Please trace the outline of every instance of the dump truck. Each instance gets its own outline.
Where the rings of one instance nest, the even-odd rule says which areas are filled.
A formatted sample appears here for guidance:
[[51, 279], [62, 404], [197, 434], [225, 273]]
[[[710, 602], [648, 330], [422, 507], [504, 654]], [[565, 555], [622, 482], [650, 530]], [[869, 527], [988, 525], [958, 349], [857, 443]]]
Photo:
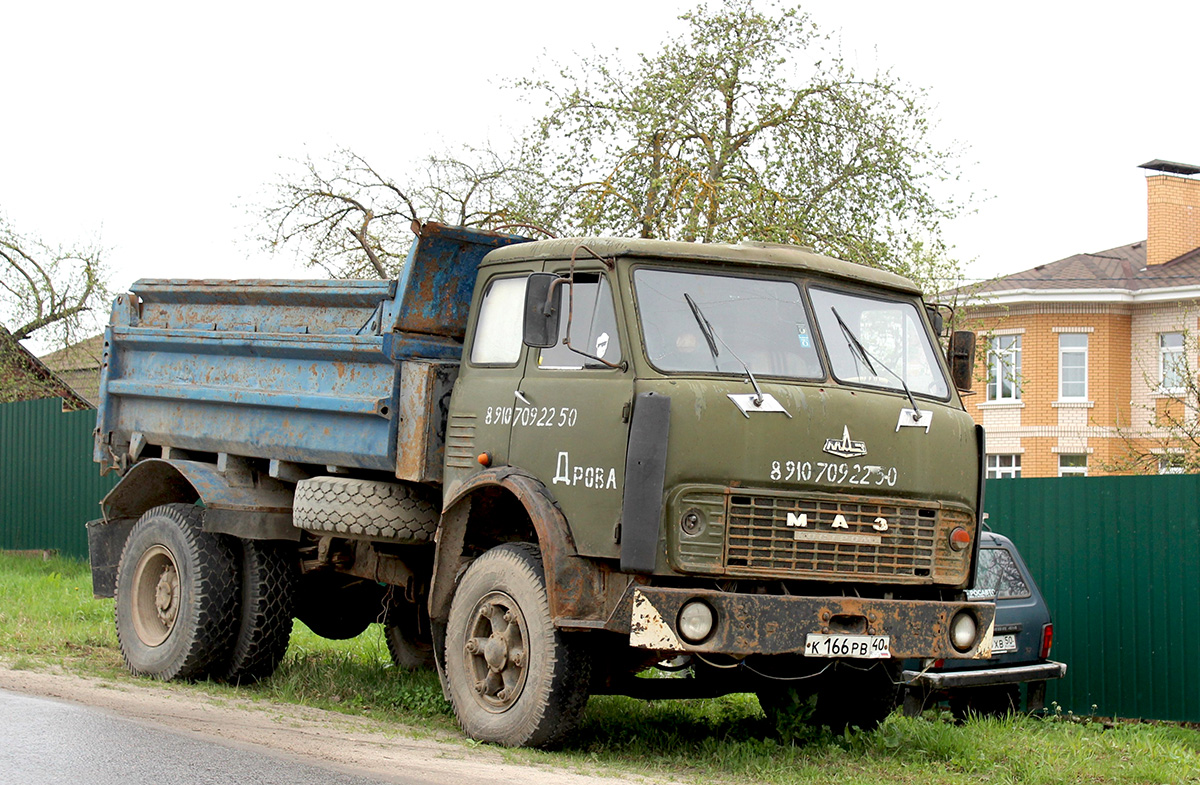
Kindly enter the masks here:
[[[530, 240], [516, 235], [414, 223], [417, 237], [397, 280], [141, 280], [117, 298], [105, 334], [94, 456], [102, 469], [122, 475], [88, 528], [95, 595], [114, 598], [121, 653], [131, 673], [164, 679], [215, 678], [238, 684], [269, 677], [284, 656], [294, 617], [327, 638], [349, 639], [379, 621], [398, 666], [433, 667], [466, 735], [514, 747], [552, 745], [572, 729], [592, 693], [667, 699], [755, 692], [769, 716], [798, 716], [836, 728], [874, 725], [894, 707], [901, 660], [988, 657], [995, 605], [970, 600], [982, 511], [984, 438], [958, 397], [971, 383], [974, 335], [943, 332], [941, 314], [903, 277], [786, 245], [752, 242], [730, 245], [613, 238]], [[673, 678], [639, 678], [655, 667]]]

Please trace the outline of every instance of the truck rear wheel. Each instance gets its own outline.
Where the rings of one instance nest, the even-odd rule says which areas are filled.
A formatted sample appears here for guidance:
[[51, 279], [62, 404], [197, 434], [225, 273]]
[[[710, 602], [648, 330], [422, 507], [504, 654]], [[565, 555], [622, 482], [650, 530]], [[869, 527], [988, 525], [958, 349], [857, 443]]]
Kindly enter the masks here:
[[512, 746], [548, 746], [559, 740], [576, 725], [587, 702], [590, 666], [585, 652], [552, 624], [542, 562], [537, 547], [527, 543], [509, 543], [490, 550], [469, 565], [453, 597], [447, 629], [445, 660], [451, 701], [463, 730], [472, 738]]
[[212, 675], [233, 684], [251, 684], [272, 675], [286, 653], [292, 628], [294, 587], [296, 582], [295, 550], [291, 546], [277, 542], [242, 540], [240, 559], [241, 579], [240, 616], [237, 636], [228, 662]]
[[118, 565], [115, 610], [117, 636], [125, 663], [132, 674], [150, 676], [164, 680], [201, 678], [226, 656], [237, 625], [238, 577], [234, 552], [225, 536], [202, 531], [204, 509], [186, 504], [168, 504], [148, 510], [131, 530]]
[[293, 506], [294, 525], [301, 529], [408, 543], [432, 542], [438, 521], [438, 509], [415, 488], [397, 483], [328, 476], [320, 476], [297, 482]]

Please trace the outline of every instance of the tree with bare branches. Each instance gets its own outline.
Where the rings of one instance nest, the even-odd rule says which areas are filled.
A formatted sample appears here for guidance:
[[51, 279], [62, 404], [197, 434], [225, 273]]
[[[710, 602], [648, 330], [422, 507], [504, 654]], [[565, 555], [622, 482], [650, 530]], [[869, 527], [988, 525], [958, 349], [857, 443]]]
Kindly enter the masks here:
[[536, 174], [512, 163], [510, 158], [492, 150], [464, 147], [459, 154], [432, 155], [424, 160], [420, 176], [404, 183], [381, 173], [360, 155], [343, 147], [324, 159], [307, 158], [293, 162], [293, 170], [282, 175], [259, 216], [266, 233], [259, 238], [271, 251], [291, 250], [310, 266], [318, 267], [335, 277], [358, 278], [387, 278], [397, 275], [412, 239], [411, 222], [433, 220], [448, 224], [492, 228], [521, 223], [522, 213], [517, 209]]
[[97, 243], [72, 246], [51, 245], [31, 235], [20, 233], [0, 215], [0, 399], [10, 399], [16, 387], [48, 383], [52, 389], [57, 382], [46, 380], [42, 369], [31, 369], [31, 355], [21, 347], [21, 342], [35, 336], [46, 345], [65, 347], [82, 336], [81, 332], [88, 327], [93, 311], [103, 312], [107, 307], [109, 296], [104, 275], [103, 250]]

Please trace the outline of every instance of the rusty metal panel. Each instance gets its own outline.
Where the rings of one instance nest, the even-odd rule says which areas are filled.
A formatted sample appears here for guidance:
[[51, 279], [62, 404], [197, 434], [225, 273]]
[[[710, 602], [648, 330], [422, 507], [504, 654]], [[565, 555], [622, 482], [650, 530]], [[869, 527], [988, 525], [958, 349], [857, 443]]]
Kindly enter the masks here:
[[400, 479], [416, 482], [441, 482], [443, 461], [446, 443], [450, 396], [458, 371], [458, 363], [409, 360], [402, 363], [400, 369], [399, 419], [397, 427], [397, 453], [396, 476]]
[[406, 261], [399, 280], [399, 297], [394, 307], [385, 312], [386, 330], [391, 332], [443, 336], [462, 342], [479, 264], [485, 255], [493, 249], [530, 240], [518, 236], [461, 227], [453, 227], [430, 222], [413, 228], [418, 230], [418, 238]]
[[988, 480], [986, 503], [990, 528], [1013, 539], [1029, 567], [1052, 612], [1055, 631], [1052, 658], [1068, 664], [1066, 678], [1050, 683], [1046, 698], [1075, 713], [1100, 715], [1200, 722], [1200, 603], [1196, 602], [1200, 568], [1200, 474], [1133, 477], [1031, 478]]
[[[714, 652], [742, 655], [803, 653], [808, 634], [849, 633], [890, 637], [890, 657], [982, 658], [990, 655], [995, 606], [990, 603], [977, 603], [871, 599], [835, 596], [815, 597], [788, 595], [770, 595], [641, 586], [635, 590], [631, 644], [656, 650]], [[714, 611], [716, 625], [710, 637], [697, 644], [687, 644], [679, 632], [677, 619], [683, 604], [700, 599]], [[965, 653], [953, 649], [949, 636], [951, 618], [963, 610], [974, 614], [980, 635], [975, 647]]]
[[87, 521], [100, 517], [99, 500], [114, 486], [115, 476], [101, 477], [91, 458], [90, 446], [96, 414], [94, 410], [62, 412], [60, 399], [55, 398], [0, 405], [0, 549], [54, 549], [65, 555], [83, 559], [88, 557]]

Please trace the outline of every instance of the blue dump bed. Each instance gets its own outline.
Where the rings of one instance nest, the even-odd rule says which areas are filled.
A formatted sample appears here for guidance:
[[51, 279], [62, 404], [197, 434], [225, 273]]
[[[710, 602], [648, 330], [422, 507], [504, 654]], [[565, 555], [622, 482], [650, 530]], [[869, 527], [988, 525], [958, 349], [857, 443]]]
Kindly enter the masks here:
[[437, 428], [430, 396], [444, 395], [455, 377], [478, 265], [487, 251], [525, 238], [431, 224], [422, 225], [399, 281], [299, 280], [141, 280], [117, 300], [106, 332], [94, 457], [98, 463], [121, 471], [144, 454], [170, 455], [172, 451], [225, 454], [309, 465], [351, 467], [397, 472], [418, 451], [427, 451], [426, 434], [413, 428]]

